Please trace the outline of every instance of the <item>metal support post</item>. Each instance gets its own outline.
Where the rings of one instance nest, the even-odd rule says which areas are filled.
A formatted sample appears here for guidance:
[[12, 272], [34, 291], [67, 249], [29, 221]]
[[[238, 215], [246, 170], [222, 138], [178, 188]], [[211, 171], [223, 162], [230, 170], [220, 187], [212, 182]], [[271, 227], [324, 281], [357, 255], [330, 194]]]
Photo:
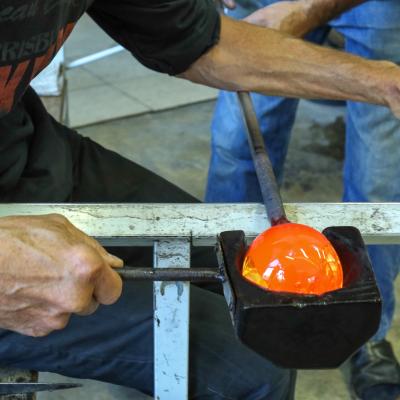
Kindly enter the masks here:
[[[154, 347], [155, 355], [154, 362], [155, 378], [154, 383], [155, 387], [154, 396], [156, 400], [175, 400], [188, 398], [189, 337], [189, 306], [190, 282], [154, 282]], [[188, 239], [176, 239], [172, 240], [164, 240], [155, 242], [154, 249], [154, 268], [169, 268], [173, 266], [180, 268], [190, 268], [190, 243]]]

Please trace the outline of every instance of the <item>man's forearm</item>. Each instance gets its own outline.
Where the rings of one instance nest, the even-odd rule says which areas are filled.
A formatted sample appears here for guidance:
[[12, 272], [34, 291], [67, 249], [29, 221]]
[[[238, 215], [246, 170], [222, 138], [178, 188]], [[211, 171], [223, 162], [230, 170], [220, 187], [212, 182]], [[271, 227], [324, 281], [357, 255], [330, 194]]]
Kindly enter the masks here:
[[400, 69], [394, 64], [387, 62], [370, 61], [341, 52], [316, 46], [276, 31], [223, 17], [220, 42], [193, 64], [183, 77], [196, 82], [223, 89], [252, 91], [270, 95], [306, 98], [345, 99], [388, 105], [397, 113], [398, 91], [400, 84]]

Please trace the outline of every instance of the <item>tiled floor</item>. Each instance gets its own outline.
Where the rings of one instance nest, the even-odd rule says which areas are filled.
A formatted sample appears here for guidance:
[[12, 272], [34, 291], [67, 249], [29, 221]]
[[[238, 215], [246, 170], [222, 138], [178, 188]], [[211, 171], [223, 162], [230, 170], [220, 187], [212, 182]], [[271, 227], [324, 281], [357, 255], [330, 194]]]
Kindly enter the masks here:
[[[159, 111], [215, 98], [216, 90], [164, 75], [147, 69], [134, 59], [130, 53], [125, 51], [77, 68], [68, 70], [70, 124], [73, 128], [131, 115], [135, 115], [151, 111]], [[116, 44], [88, 17], [84, 17], [77, 25], [66, 45], [66, 61], [70, 62], [84, 56], [112, 47]]]

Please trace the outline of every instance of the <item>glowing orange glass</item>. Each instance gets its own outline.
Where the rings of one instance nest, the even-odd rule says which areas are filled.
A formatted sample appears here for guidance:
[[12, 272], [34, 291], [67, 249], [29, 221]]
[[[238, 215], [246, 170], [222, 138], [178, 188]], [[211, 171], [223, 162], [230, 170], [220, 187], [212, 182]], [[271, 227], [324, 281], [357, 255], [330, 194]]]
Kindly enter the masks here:
[[321, 295], [326, 292], [342, 288], [343, 284], [343, 273], [341, 263], [335, 250], [326, 237], [313, 228], [299, 224], [288, 223], [274, 226], [258, 236], [250, 246], [245, 257], [242, 274], [245, 278], [263, 288], [274, 291]]

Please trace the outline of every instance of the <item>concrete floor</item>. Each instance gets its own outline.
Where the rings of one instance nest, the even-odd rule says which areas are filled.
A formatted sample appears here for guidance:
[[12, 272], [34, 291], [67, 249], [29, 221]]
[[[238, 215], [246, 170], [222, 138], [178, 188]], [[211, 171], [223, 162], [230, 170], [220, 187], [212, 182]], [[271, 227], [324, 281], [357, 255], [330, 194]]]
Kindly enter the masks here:
[[[168, 109], [175, 107], [199, 102], [215, 98], [217, 90], [155, 72], [146, 68], [136, 61], [127, 50], [111, 56], [75, 69], [67, 69], [67, 76], [69, 83], [69, 104], [70, 124], [74, 127], [79, 127], [112, 119]], [[117, 44], [101, 30], [86, 14], [78, 23], [67, 42], [65, 48], [65, 54], [67, 63], [96, 52], [107, 49]], [[96, 102], [87, 100], [95, 98]]]
[[[213, 102], [207, 102], [163, 112], [152, 113], [91, 126], [81, 129], [81, 133], [155, 171], [183, 188], [199, 198], [203, 198], [209, 155], [209, 122], [212, 114]], [[336, 107], [326, 107], [302, 101], [295, 126], [286, 165], [286, 174], [282, 192], [285, 201], [339, 201], [341, 197], [341, 174], [344, 132], [343, 109]], [[349, 398], [340, 370], [328, 371], [300, 371], [296, 392], [296, 400], [345, 400]], [[39, 396], [39, 400], [70, 400], [78, 398], [102, 399], [145, 399], [131, 390], [115, 386], [84, 381], [84, 389], [68, 392], [43, 394]], [[400, 320], [397, 315], [390, 336], [396, 352], [400, 357], [399, 325]], [[67, 380], [65, 378], [48, 374], [41, 374], [41, 380]]]

